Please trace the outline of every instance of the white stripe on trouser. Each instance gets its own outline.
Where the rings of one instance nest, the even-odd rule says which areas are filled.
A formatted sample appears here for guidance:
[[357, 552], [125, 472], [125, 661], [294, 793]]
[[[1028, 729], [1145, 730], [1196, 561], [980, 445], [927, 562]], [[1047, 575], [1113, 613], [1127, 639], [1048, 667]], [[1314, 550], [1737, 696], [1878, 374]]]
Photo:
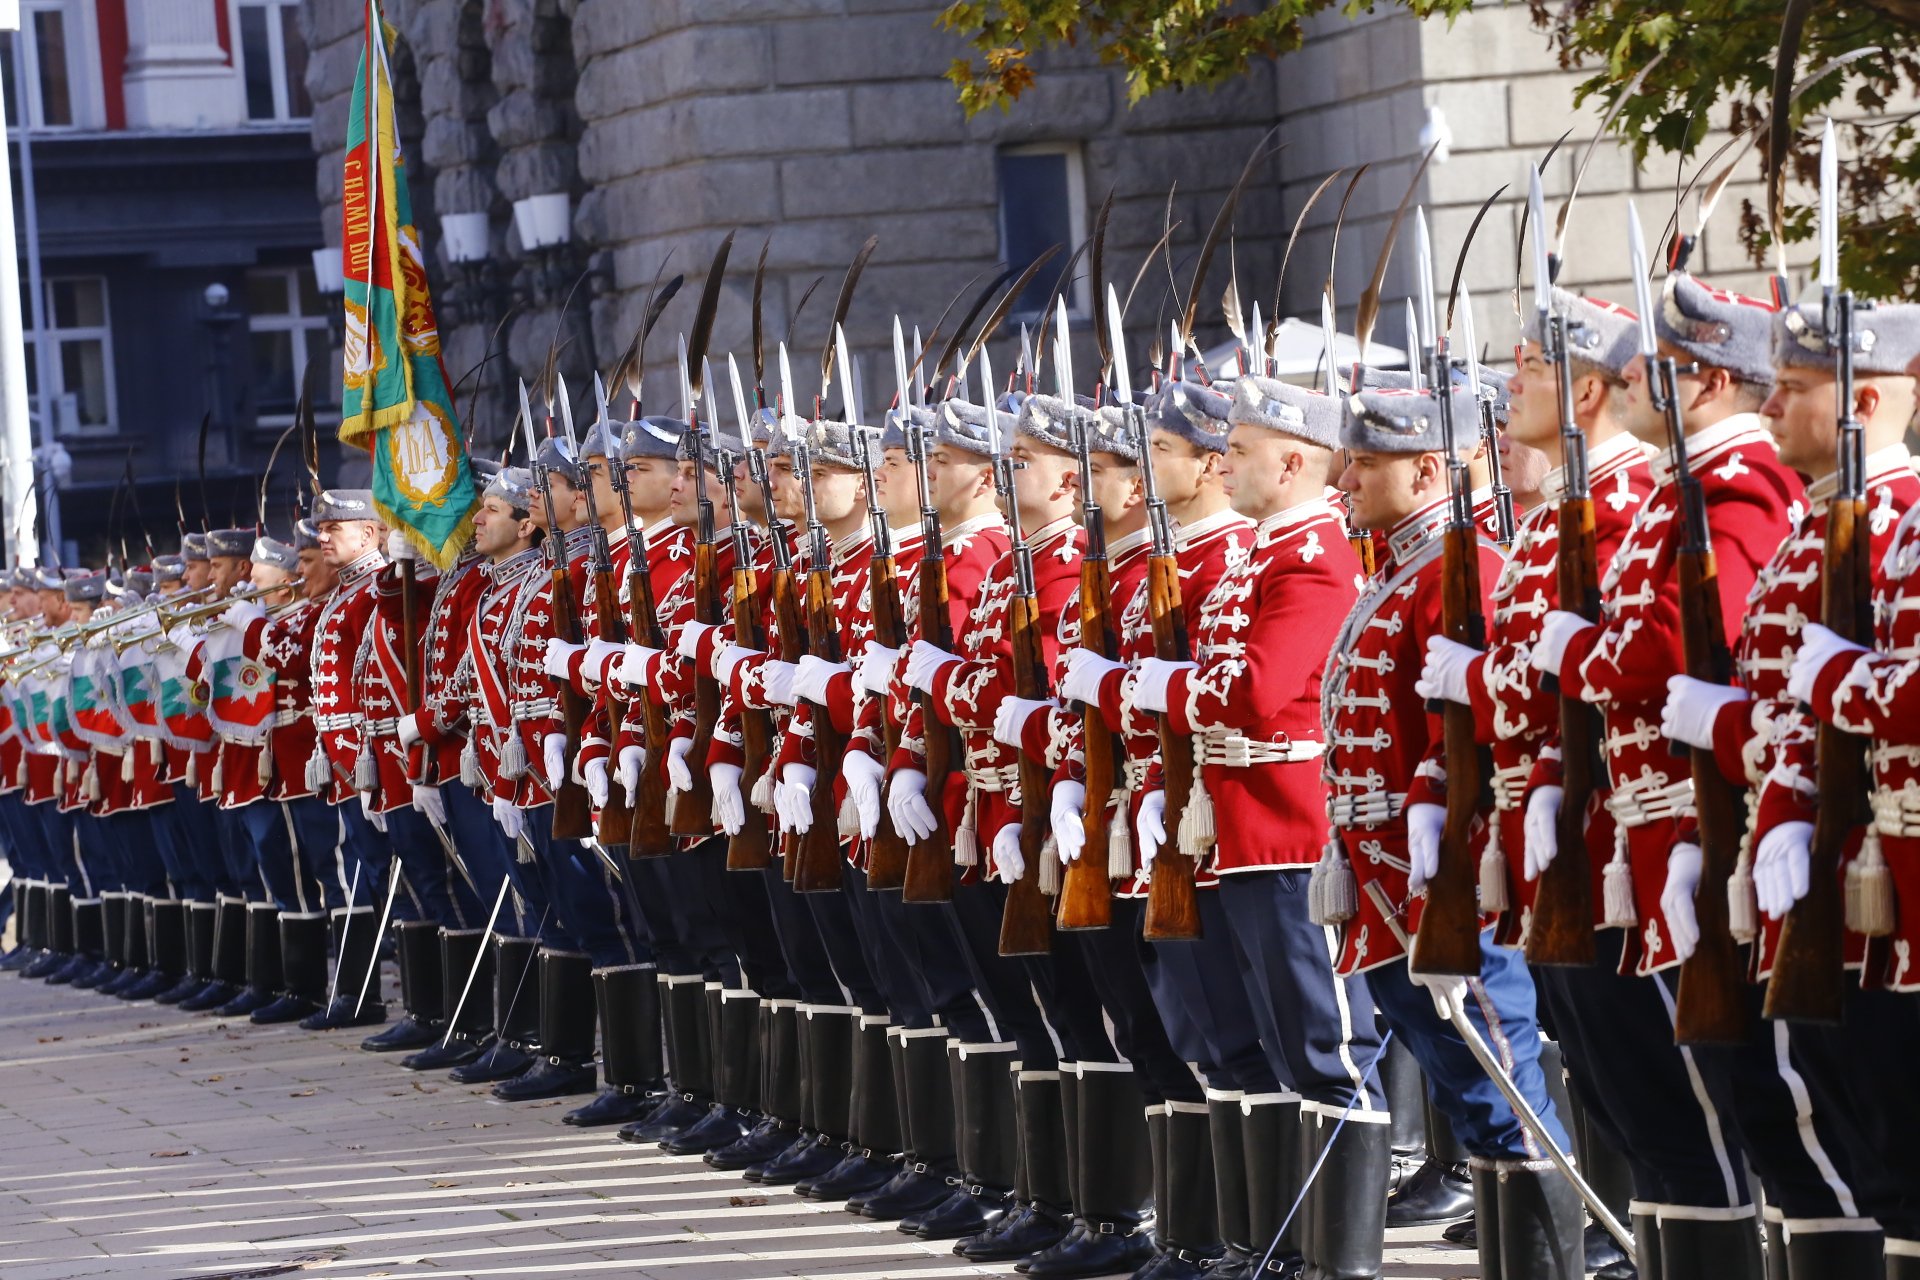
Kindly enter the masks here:
[[90, 876], [83, 853], [79, 832], [79, 825], [76, 821], [70, 825], [72, 847], [76, 865], [81, 877], [83, 890], [86, 896], [90, 898], [94, 896]]
[[1051, 1022], [1047, 1017], [1037, 989], [1029, 982], [1029, 991], [1054, 1052], [1056, 1059], [1064, 1059], [1066, 1055], [1062, 1044]]
[[[1722, 1175], [1727, 1201], [1730, 1206], [1739, 1206], [1740, 1194], [1717, 1111], [1706, 1089], [1691, 1050], [1683, 1045], [1678, 1048], [1688, 1074], [1690, 1084], [1707, 1126], [1711, 1147]], [[1655, 978], [1652, 984], [1662, 1002], [1670, 1025], [1674, 1023], [1675, 1009], [1673, 995], [1663, 982]]]
[[288, 834], [291, 867], [298, 909], [301, 914], [305, 914], [310, 910], [305, 891], [305, 880], [297, 829], [290, 806], [282, 801], [279, 807]]
[[[1465, 984], [1480, 1008], [1487, 1026], [1491, 1046], [1508, 1078], [1519, 1086], [1514, 1074], [1516, 1062], [1511, 1043], [1503, 1028], [1497, 1008], [1488, 993], [1482, 980], [1476, 977], [1467, 979]], [[1521, 1127], [1521, 1135], [1528, 1155], [1536, 1160], [1546, 1155], [1532, 1129], [1523, 1123]]]
[[1373, 1110], [1370, 1092], [1365, 1089], [1363, 1074], [1351, 1054], [1353, 1032], [1352, 1013], [1342, 977], [1337, 970], [1340, 941], [1331, 925], [1322, 927], [1328, 950], [1330, 966], [1329, 971], [1340, 1021], [1339, 1057], [1359, 1100], [1358, 1110]]
[[1794, 1101], [1796, 1124], [1803, 1148], [1834, 1195], [1842, 1217], [1858, 1218], [1858, 1208], [1850, 1188], [1833, 1163], [1814, 1127], [1812, 1103], [1804, 1080], [1791, 1061], [1789, 1027], [1785, 1021], [1775, 1021], [1772, 1026], [1777, 1070]]
[[350, 877], [346, 864], [345, 847], [345, 818], [335, 806], [335, 836], [333, 852], [336, 880], [349, 908], [355, 905], [352, 899], [356, 893], [355, 881]]
[[988, 1032], [991, 1038], [997, 1042], [1000, 1038], [1000, 1030], [990, 1008], [977, 988], [971, 988], [969, 993], [978, 1007], [987, 1024]]

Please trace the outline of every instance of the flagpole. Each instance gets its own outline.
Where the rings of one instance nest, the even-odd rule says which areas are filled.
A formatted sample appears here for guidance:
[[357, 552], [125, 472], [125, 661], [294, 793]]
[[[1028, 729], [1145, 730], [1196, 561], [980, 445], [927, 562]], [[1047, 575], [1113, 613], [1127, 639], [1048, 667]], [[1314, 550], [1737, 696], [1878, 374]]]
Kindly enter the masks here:
[[[4, 422], [0, 424], [0, 457], [4, 457], [4, 477], [0, 477], [7, 541], [7, 564], [32, 565], [38, 562], [36, 514], [32, 500], [35, 472], [21, 307], [21, 291], [10, 167], [0, 163], [0, 408], [4, 408]], [[23, 171], [28, 157], [24, 114], [28, 106], [24, 84], [18, 74], [22, 64], [19, 4], [0, 5], [0, 29], [14, 32], [14, 56], [0, 72], [14, 86], [14, 99], [24, 112], [20, 124]], [[0, 105], [0, 128], [5, 128], [4, 107]], [[51, 514], [54, 499], [50, 484], [48, 494]]]

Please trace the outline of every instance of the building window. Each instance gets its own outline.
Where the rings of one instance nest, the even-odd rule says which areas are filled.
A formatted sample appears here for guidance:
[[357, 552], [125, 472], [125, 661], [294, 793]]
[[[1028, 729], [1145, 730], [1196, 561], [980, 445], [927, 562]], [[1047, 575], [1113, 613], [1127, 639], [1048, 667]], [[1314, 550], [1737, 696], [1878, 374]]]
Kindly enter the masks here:
[[311, 116], [311, 103], [305, 84], [308, 54], [298, 23], [299, 0], [243, 0], [235, 5], [239, 68], [242, 75], [247, 120], [257, 122], [303, 120]]
[[331, 353], [326, 301], [316, 288], [311, 267], [262, 268], [247, 273], [247, 297], [251, 390], [251, 400], [259, 426], [284, 425], [292, 420], [309, 360], [328, 361]]
[[27, 86], [26, 102], [30, 112], [25, 121], [35, 129], [75, 127], [78, 72], [76, 59], [85, 42], [85, 31], [65, 0], [48, 3], [29, 3], [21, 7], [22, 29], [26, 36], [21, 46], [25, 66], [16, 70], [14, 59], [15, 33], [0, 34], [0, 55], [6, 60], [0, 70], [5, 82], [5, 110], [9, 127], [22, 123], [20, 97], [14, 84], [17, 77]]
[[[1072, 252], [1087, 235], [1085, 184], [1082, 150], [1078, 143], [1045, 143], [1002, 148], [997, 158], [1002, 261], [1019, 272], [1056, 244], [1064, 246], [1061, 254], [1034, 278], [1010, 314], [1032, 318], [1046, 305]], [[1077, 315], [1088, 315], [1087, 280], [1083, 271], [1065, 293], [1068, 308]]]
[[111, 336], [106, 280], [98, 277], [44, 278], [44, 330], [34, 330], [30, 295], [22, 299], [30, 398], [37, 415], [40, 410], [41, 342], [45, 341], [44, 371], [51, 383], [50, 407], [56, 432], [63, 436], [112, 433], [116, 421]]

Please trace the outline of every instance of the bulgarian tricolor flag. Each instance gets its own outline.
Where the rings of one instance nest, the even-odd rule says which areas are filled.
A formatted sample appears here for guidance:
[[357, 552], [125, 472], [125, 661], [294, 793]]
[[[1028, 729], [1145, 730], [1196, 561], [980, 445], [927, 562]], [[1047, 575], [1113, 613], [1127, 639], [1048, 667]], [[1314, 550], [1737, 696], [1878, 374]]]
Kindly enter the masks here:
[[443, 364], [418, 230], [414, 225], [404, 160], [398, 143], [386, 35], [376, 0], [367, 0], [365, 39], [351, 99], [343, 189], [343, 267], [346, 311], [341, 441], [371, 450], [374, 501], [387, 525], [402, 531], [424, 556], [443, 569], [451, 565], [469, 537], [476, 493]]

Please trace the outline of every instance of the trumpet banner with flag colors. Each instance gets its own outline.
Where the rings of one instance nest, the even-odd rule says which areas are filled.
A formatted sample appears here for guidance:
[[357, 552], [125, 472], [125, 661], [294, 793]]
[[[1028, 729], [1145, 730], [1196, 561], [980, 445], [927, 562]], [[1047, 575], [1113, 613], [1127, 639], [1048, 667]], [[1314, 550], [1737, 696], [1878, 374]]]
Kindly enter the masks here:
[[341, 441], [371, 450], [373, 499], [383, 519], [440, 568], [451, 566], [468, 538], [477, 495], [443, 366], [420, 236], [414, 223], [404, 161], [398, 142], [385, 32], [375, 0], [367, 0], [365, 39], [351, 99], [343, 189], [343, 267], [346, 311]]

